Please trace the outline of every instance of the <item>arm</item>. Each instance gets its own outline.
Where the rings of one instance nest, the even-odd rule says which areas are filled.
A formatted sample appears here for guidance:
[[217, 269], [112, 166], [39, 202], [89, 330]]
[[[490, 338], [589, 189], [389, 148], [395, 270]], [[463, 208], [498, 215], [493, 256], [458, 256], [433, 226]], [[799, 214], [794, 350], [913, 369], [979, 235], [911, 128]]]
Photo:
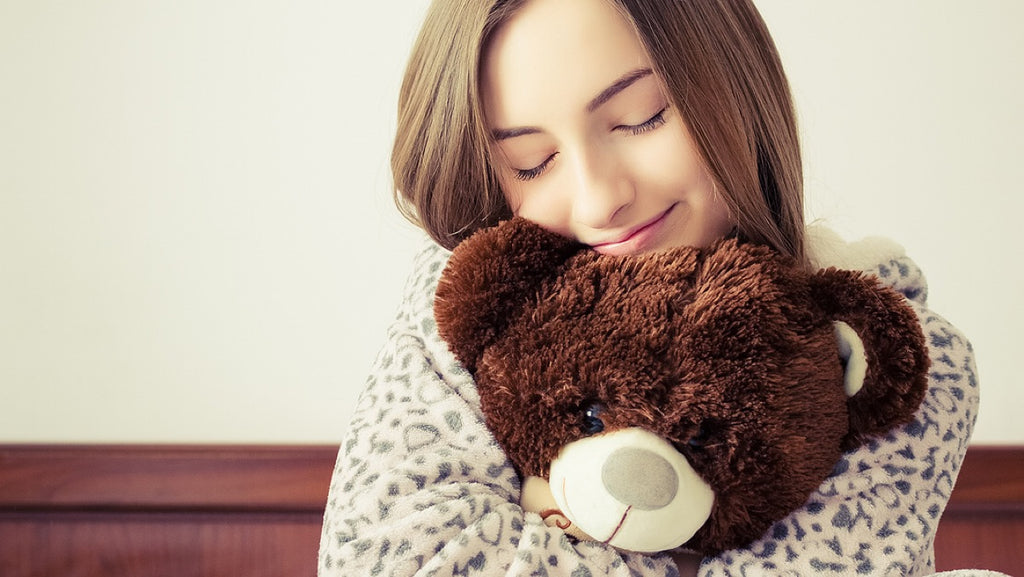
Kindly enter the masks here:
[[[820, 573], [878, 575], [920, 575], [934, 572], [933, 540], [940, 516], [948, 501], [969, 442], [978, 408], [978, 388], [972, 348], [964, 336], [945, 320], [923, 307], [924, 291], [905, 290], [907, 275], [893, 267], [891, 274], [902, 277], [891, 282], [912, 300], [928, 342], [931, 361], [928, 393], [912, 423], [845, 455], [833, 474], [810, 499], [807, 505], [773, 526], [766, 536], [746, 549], [728, 552], [704, 562], [699, 575], [705, 577], [743, 574], [747, 571], [800, 575]], [[915, 267], [905, 267], [909, 274], [919, 274]]]
[[432, 296], [445, 255], [437, 249], [423, 253], [407, 286], [405, 300], [358, 405], [340, 452], [330, 491], [320, 549], [319, 575], [459, 575], [474, 572], [489, 575], [575, 574], [621, 576], [676, 575], [676, 568], [668, 556], [621, 555], [610, 547], [595, 543], [573, 543], [559, 529], [546, 527], [537, 514], [525, 514], [519, 505], [519, 479], [485, 425], [471, 378], [460, 367], [437, 336], [432, 317]]

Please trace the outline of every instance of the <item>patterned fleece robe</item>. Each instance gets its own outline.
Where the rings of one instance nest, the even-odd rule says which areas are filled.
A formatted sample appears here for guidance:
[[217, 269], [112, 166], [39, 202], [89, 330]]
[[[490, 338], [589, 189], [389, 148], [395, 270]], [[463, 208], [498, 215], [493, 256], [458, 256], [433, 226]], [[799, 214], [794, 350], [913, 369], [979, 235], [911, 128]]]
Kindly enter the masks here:
[[[667, 555], [624, 554], [600, 543], [577, 542], [518, 506], [520, 486], [516, 473], [484, 423], [474, 383], [437, 335], [432, 308], [436, 283], [450, 253], [431, 243], [416, 257], [401, 306], [363, 392], [340, 450], [330, 489], [319, 553], [320, 576], [606, 576], [639, 577], [679, 575]], [[893, 244], [845, 244], [831, 233], [808, 233], [812, 262], [869, 271], [906, 296], [918, 315], [928, 343], [932, 363], [929, 390], [914, 422], [845, 455], [832, 474], [801, 508], [779, 522], [748, 548], [729, 551], [701, 563], [701, 577], [743, 575], [925, 575], [934, 572], [933, 538], [970, 440], [978, 405], [978, 387], [971, 345], [956, 328], [926, 308], [927, 287], [921, 270]]]

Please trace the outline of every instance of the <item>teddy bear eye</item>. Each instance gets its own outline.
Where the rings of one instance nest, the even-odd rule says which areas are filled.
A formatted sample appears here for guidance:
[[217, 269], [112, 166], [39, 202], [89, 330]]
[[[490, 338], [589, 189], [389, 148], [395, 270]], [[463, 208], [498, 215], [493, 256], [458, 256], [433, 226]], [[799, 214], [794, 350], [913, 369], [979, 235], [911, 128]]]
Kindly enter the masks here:
[[605, 427], [604, 423], [600, 416], [604, 412], [604, 408], [601, 404], [595, 403], [587, 406], [584, 411], [581, 426], [584, 433], [591, 435], [599, 433], [603, 431]]
[[707, 419], [701, 422], [696, 433], [691, 437], [686, 442], [689, 447], [695, 449], [704, 449], [714, 433], [715, 425], [711, 420]]

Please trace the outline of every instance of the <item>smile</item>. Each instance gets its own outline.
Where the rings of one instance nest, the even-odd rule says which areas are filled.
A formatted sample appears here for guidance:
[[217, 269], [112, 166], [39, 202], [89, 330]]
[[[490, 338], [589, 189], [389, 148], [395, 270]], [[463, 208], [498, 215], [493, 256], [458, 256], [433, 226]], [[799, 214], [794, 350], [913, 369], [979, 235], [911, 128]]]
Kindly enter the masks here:
[[677, 205], [673, 204], [669, 208], [652, 219], [629, 231], [619, 238], [612, 241], [598, 243], [591, 245], [594, 250], [603, 254], [617, 256], [639, 253], [650, 248], [666, 220], [667, 217]]

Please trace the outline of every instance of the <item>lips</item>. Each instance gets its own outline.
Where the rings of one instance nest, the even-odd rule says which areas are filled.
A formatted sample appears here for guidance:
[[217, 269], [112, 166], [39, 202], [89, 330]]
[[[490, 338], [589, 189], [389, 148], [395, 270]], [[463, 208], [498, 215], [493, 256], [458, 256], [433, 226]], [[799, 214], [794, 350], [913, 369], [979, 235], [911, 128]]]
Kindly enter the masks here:
[[652, 219], [630, 230], [625, 234], [614, 240], [590, 245], [595, 251], [608, 255], [622, 255], [635, 254], [651, 248], [665, 222], [668, 215], [677, 206], [673, 205]]

